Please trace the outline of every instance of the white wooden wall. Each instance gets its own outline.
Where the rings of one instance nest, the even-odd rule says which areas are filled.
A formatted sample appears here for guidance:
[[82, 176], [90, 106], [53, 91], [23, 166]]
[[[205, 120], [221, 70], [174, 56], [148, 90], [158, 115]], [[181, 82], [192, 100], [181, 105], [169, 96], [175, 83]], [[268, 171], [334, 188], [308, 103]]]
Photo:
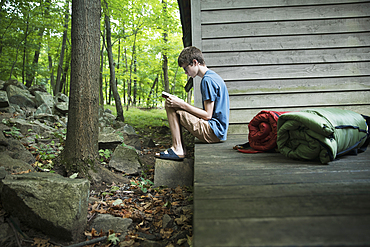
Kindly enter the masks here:
[[[358, 0], [192, 0], [192, 19], [193, 45], [198, 47], [203, 51], [207, 66], [218, 73], [226, 82], [230, 96], [230, 124], [229, 133], [248, 133], [247, 124], [260, 110], [291, 111], [319, 107], [333, 107], [352, 110], [362, 114], [370, 115], [370, 1]], [[198, 79], [195, 84], [195, 104], [201, 106]]]

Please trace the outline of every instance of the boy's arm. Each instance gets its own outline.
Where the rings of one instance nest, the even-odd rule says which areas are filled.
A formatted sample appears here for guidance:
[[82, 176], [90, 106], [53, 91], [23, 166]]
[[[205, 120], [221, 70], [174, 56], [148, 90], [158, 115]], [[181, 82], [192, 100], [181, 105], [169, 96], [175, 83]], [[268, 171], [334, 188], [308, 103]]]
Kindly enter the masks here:
[[205, 120], [208, 120], [212, 118], [214, 106], [214, 102], [210, 100], [208, 100], [204, 101], [204, 106], [205, 110], [202, 109], [189, 104], [181, 99], [175, 96], [171, 95], [166, 101], [166, 103], [168, 103], [170, 107], [177, 107], [182, 109], [196, 116]]

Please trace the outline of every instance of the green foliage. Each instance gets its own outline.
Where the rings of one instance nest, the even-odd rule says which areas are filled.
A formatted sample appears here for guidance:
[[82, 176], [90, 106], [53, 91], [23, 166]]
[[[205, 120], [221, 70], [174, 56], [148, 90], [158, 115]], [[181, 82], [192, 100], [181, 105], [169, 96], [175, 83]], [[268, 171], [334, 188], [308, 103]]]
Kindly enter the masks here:
[[[177, 57], [183, 48], [182, 39], [182, 31], [177, 0], [107, 0], [108, 8], [104, 5], [106, 1], [102, 1], [101, 32], [103, 36], [105, 32], [104, 19], [105, 15], [109, 15], [111, 22], [113, 57], [118, 90], [122, 99], [126, 105], [129, 97], [134, 101], [136, 106], [155, 107], [163, 105], [163, 100], [160, 95], [164, 88], [162, 65], [163, 54], [168, 57], [168, 73], [171, 92], [184, 100], [186, 96], [183, 88], [186, 83], [187, 77], [177, 66]], [[45, 85], [49, 92], [53, 91], [58, 69], [64, 30], [67, 29], [67, 45], [62, 66], [63, 70], [71, 61], [71, 5], [70, 0], [40, 1], [36, 0], [25, 1], [8, 0], [0, 4], [0, 80], [16, 79], [25, 83], [29, 76], [33, 77], [33, 84]], [[110, 74], [108, 64], [107, 53], [104, 49], [102, 74], [103, 78], [103, 94], [106, 102], [111, 102], [108, 96]], [[67, 66], [65, 93], [68, 94], [68, 88], [70, 70]], [[35, 53], [40, 52], [38, 62], [34, 64]], [[153, 83], [158, 76], [158, 81], [153, 88]], [[130, 95], [128, 95], [129, 86], [131, 89]], [[163, 35], [167, 36], [166, 41]]]
[[135, 180], [131, 180], [131, 185], [137, 186], [143, 193], [147, 193], [148, 189], [149, 187], [150, 189], [153, 185], [153, 182], [148, 179], [146, 179], [142, 177], [140, 177], [139, 181]]
[[109, 149], [104, 149], [106, 150], [101, 149], [99, 150], [100, 162], [102, 162], [102, 164], [106, 164], [106, 160], [107, 162], [110, 158], [113, 152]]
[[45, 144], [41, 143], [37, 150], [37, 151], [39, 155], [41, 160], [50, 160], [55, 158], [58, 151], [57, 151], [50, 145]]
[[108, 241], [112, 243], [114, 244], [112, 245], [117, 245], [120, 241], [118, 237], [117, 238], [115, 233], [112, 234], [111, 233], [108, 237]]
[[4, 135], [8, 135], [9, 137], [9, 135], [17, 139], [21, 139], [22, 138], [22, 134], [21, 133], [19, 128], [18, 130], [18, 128], [14, 126], [10, 129], [12, 130], [6, 131], [2, 131], [6, 134]]
[[[162, 125], [168, 126], [167, 118], [166, 113], [164, 109], [156, 109], [142, 110], [138, 108], [129, 108], [129, 110], [128, 111], [124, 110], [125, 122], [126, 123], [137, 128], [141, 129], [146, 128], [157, 127], [164, 126]], [[114, 106], [106, 105], [105, 104], [105, 108], [112, 110], [112, 114], [116, 116], [116, 110]]]

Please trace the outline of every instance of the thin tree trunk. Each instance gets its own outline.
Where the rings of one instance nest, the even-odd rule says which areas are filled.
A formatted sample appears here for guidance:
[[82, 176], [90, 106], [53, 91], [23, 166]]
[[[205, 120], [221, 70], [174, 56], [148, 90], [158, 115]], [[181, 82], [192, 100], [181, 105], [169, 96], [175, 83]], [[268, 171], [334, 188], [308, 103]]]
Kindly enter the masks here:
[[[165, 47], [163, 50], [163, 61], [162, 66], [164, 81], [164, 87], [165, 91], [169, 93], [169, 86], [168, 69], [168, 65], [167, 50], [166, 46], [168, 41], [168, 37], [167, 28], [165, 24], [164, 25], [164, 29], [163, 38]], [[166, 0], [162, 0], [163, 9], [164, 15], [165, 17], [167, 14], [167, 4]], [[166, 22], [166, 20], [163, 21]]]
[[[59, 63], [58, 66], [56, 83], [54, 91], [54, 95], [57, 95], [61, 90], [61, 77], [63, 70], [63, 63], [66, 46], [67, 36], [68, 25], [69, 17], [68, 13], [66, 10], [65, 16], [65, 20], [62, 43], [61, 51], [59, 59]], [[68, 10], [69, 6], [68, 0], [66, 3], [66, 8], [64, 9]]]
[[136, 47], [136, 39], [138, 30], [136, 28], [134, 35], [134, 41], [133, 45], [131, 61], [130, 68], [130, 73], [128, 85], [128, 90], [127, 94], [128, 100], [128, 105], [131, 105], [132, 101], [131, 96], [131, 90], [132, 76], [132, 72], [135, 55]]
[[100, 55], [100, 105], [104, 105], [103, 85], [103, 72], [104, 58], [104, 54], [105, 36], [105, 28], [103, 31], [102, 40], [103, 38], [102, 45]]
[[[105, 15], [106, 35], [107, 48], [108, 54], [108, 58], [110, 70], [110, 83], [115, 101], [116, 108], [117, 114], [117, 119], [123, 122], [124, 120], [123, 111], [121, 101], [118, 92], [115, 80], [115, 70], [114, 66], [112, 49], [111, 38], [110, 22], [109, 18], [111, 18], [107, 14]], [[108, 9], [108, 4], [106, 0], [104, 0], [107, 11]]]

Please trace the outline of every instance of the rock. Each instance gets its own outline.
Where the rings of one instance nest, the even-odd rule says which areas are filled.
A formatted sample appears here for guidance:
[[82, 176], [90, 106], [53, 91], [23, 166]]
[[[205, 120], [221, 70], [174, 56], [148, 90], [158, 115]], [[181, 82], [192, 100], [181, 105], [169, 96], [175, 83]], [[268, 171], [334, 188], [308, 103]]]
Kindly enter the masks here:
[[168, 228], [168, 224], [170, 223], [172, 219], [171, 218], [168, 214], [164, 214], [162, 218], [162, 228], [165, 229], [163, 228]]
[[10, 104], [11, 103], [18, 105], [22, 107], [35, 107], [35, 101], [34, 103], [35, 97], [36, 96], [31, 95], [28, 90], [19, 88], [19, 87], [13, 85], [9, 85], [7, 88], [7, 93]]
[[53, 108], [54, 104], [54, 100], [53, 96], [46, 92], [36, 91], [35, 94], [35, 102], [37, 107], [41, 106], [42, 104], [46, 104], [49, 108]]
[[17, 173], [27, 171], [29, 170], [34, 171], [34, 168], [29, 164], [24, 161], [16, 159], [13, 159], [10, 155], [5, 152], [2, 152], [1, 155], [0, 163], [0, 167], [4, 167], [5, 171], [9, 173]]
[[134, 134], [136, 133], [135, 129], [131, 126], [127, 124], [125, 124], [123, 128], [123, 132], [129, 134]]
[[55, 109], [59, 112], [65, 115], [66, 114], [68, 113], [68, 103], [66, 102], [58, 102], [56, 103], [55, 104]]
[[0, 80], [0, 90], [4, 90], [5, 88], [5, 81]]
[[88, 180], [84, 179], [74, 179], [66, 178], [56, 174], [50, 173], [29, 173], [18, 175], [9, 175], [2, 180], [3, 188], [1, 196], [4, 209], [25, 224], [31, 227], [39, 230], [50, 236], [67, 241], [80, 241], [80, 238], [86, 226], [87, 220], [87, 210], [90, 184]]
[[5, 146], [5, 147], [9, 145], [8, 140], [4, 135], [3, 132], [3, 130], [0, 130], [0, 146]]
[[97, 232], [103, 231], [105, 233], [109, 231], [109, 230], [113, 230], [116, 233], [122, 233], [122, 235], [126, 235], [128, 228], [132, 223], [132, 219], [126, 218], [115, 217], [109, 214], [98, 214], [96, 218], [95, 218], [90, 226], [91, 231], [93, 227]]
[[16, 128], [18, 128], [23, 135], [27, 135], [29, 132], [29, 130], [33, 130], [34, 132], [39, 133], [40, 131], [40, 127], [38, 125], [32, 124], [30, 122], [23, 119], [12, 119], [11, 123], [15, 124]]
[[7, 95], [8, 94], [4, 91], [0, 91], [0, 106], [1, 108], [8, 107], [9, 107], [9, 101]]
[[141, 163], [139, 159], [139, 157], [136, 151], [132, 148], [120, 145], [115, 149], [115, 150], [108, 165], [111, 168], [113, 168], [118, 171], [123, 172], [127, 174], [138, 174], [139, 170], [141, 167]]
[[42, 104], [36, 109], [35, 116], [39, 115], [40, 114], [50, 114], [51, 116], [52, 112], [52, 108], [47, 105], [49, 104], [44, 103]]
[[69, 100], [68, 96], [64, 95], [66, 94], [59, 93], [54, 97], [54, 101], [57, 102], [67, 102], [68, 104]]
[[46, 87], [43, 85], [34, 85], [30, 87], [29, 90], [31, 94], [35, 96], [35, 92], [45, 92], [46, 94], [47, 90]]
[[9, 79], [11, 80], [6, 81], [4, 85], [4, 88], [7, 89], [7, 87], [11, 85], [14, 86], [15, 86], [21, 89], [27, 90], [27, 88], [23, 83], [18, 81], [19, 80], [13, 79]]
[[13, 158], [14, 159], [18, 159], [23, 161], [27, 163], [28, 164], [32, 164], [36, 162], [35, 158], [34, 157], [23, 145], [20, 141], [13, 139], [9, 139], [8, 142], [7, 150], [7, 154]]
[[131, 181], [127, 178], [122, 176], [122, 174], [117, 174], [112, 172], [103, 166], [97, 165], [96, 166], [89, 170], [88, 173], [91, 179], [90, 180], [93, 186], [98, 188], [101, 187], [105, 189], [105, 185], [103, 184], [109, 184], [113, 181], [117, 184], [127, 184]]
[[126, 145], [131, 146], [136, 148], [134, 149], [141, 150], [141, 145], [140, 136], [136, 134], [129, 134], [125, 132], [123, 134], [123, 141]]
[[105, 133], [99, 132], [98, 142], [99, 148], [100, 149], [109, 149], [113, 150], [119, 145], [123, 143], [123, 141], [119, 134], [117, 133]]
[[151, 148], [155, 147], [155, 143], [154, 142], [151, 138], [146, 137], [142, 139], [142, 146], [145, 147], [149, 147]]
[[155, 167], [154, 182], [154, 187], [167, 186], [172, 188], [176, 188], [178, 186], [193, 186], [193, 163], [194, 163], [192, 159], [185, 159], [182, 161], [176, 161], [161, 159], [156, 159]]

